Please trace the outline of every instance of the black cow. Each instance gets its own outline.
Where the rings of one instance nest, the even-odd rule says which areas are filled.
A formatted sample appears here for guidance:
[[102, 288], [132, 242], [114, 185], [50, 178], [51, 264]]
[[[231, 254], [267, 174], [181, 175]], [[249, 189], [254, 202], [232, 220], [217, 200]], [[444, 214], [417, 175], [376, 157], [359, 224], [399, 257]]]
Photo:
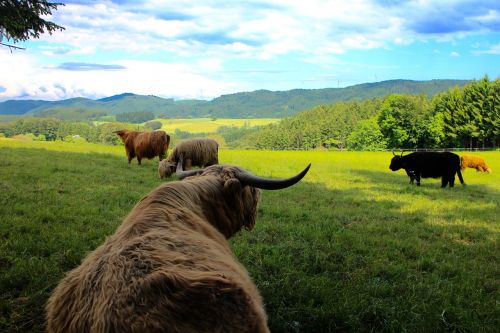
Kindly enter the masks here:
[[458, 174], [459, 179], [462, 184], [465, 185], [460, 169], [460, 156], [450, 152], [415, 152], [405, 156], [399, 156], [395, 155], [392, 159], [389, 167], [392, 171], [396, 171], [400, 169], [404, 169], [410, 178], [410, 183], [413, 183], [413, 176], [417, 181], [417, 186], [420, 186], [420, 178], [441, 178], [442, 182], [441, 188], [445, 188], [449, 182], [450, 187], [454, 187], [455, 174]]

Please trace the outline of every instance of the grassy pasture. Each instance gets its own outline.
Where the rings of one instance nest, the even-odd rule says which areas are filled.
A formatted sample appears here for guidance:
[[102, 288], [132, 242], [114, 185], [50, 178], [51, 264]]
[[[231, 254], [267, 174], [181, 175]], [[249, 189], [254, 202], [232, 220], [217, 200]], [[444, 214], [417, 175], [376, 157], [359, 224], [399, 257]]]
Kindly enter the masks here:
[[[488, 175], [469, 169], [463, 175], [469, 186], [441, 189], [439, 180], [422, 179], [422, 187], [410, 186], [405, 172], [391, 172], [388, 168], [391, 153], [340, 152], [282, 152], [223, 150], [219, 151], [221, 163], [238, 164], [259, 175], [278, 177], [291, 176], [312, 161], [312, 168], [304, 180], [292, 188], [280, 191], [263, 191], [257, 224], [253, 231], [240, 233], [231, 240], [235, 254], [248, 269], [265, 300], [271, 331], [279, 332], [497, 332], [500, 325], [500, 253], [498, 245], [500, 228], [500, 152], [476, 153], [485, 158], [494, 172]], [[0, 332], [43, 332], [44, 304], [50, 293], [64, 273], [78, 265], [83, 257], [112, 233], [139, 199], [162, 182], [156, 175], [157, 160], [145, 161], [141, 167], [127, 164], [123, 147], [49, 142], [21, 142], [0, 138]]]
[[245, 124], [250, 127], [266, 125], [280, 121], [280, 119], [274, 118], [243, 119], [230, 119], [222, 118], [213, 120], [209, 118], [176, 119], [172, 118], [173, 119], [154, 119], [163, 123], [162, 129], [172, 133], [177, 129], [185, 132], [196, 133], [214, 133], [221, 126], [230, 126], [243, 127]]

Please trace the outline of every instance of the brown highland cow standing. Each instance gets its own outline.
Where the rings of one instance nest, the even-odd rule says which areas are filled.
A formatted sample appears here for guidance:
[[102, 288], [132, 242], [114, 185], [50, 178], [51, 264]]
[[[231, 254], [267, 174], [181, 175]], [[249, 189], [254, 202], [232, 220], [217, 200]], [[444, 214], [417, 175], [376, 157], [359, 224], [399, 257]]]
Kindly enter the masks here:
[[183, 159], [184, 170], [190, 170], [192, 166], [207, 167], [218, 163], [218, 143], [212, 139], [193, 139], [179, 142], [174, 148], [171, 154], [164, 160], [159, 163], [158, 172], [160, 178], [168, 177], [175, 171], [181, 156]]
[[164, 158], [167, 152], [170, 140], [170, 136], [164, 131], [142, 132], [123, 130], [112, 132], [118, 135], [124, 144], [129, 164], [135, 156], [140, 166], [142, 158], [151, 159], [159, 155], [160, 162]]
[[471, 155], [461, 155], [461, 170], [463, 171], [467, 168], [473, 168], [477, 170], [478, 171], [486, 172], [487, 173], [491, 173], [491, 169], [487, 166], [484, 159], [480, 157]]
[[102, 245], [88, 255], [78, 267], [68, 273], [55, 289], [47, 304], [48, 333], [118, 332], [123, 333], [165, 333], [204, 333], [225, 332], [250, 333], [269, 332], [264, 306], [260, 295], [244, 267], [238, 262], [226, 240], [242, 228], [252, 229], [256, 221], [257, 205], [261, 189], [279, 189], [291, 186], [297, 182], [307, 173], [309, 166], [297, 176], [281, 180], [270, 180], [254, 176], [235, 166], [214, 165], [202, 170], [182, 171], [182, 161], [178, 168], [178, 179], [189, 178], [164, 184], [147, 195], [136, 205], [113, 235], [108, 237]]

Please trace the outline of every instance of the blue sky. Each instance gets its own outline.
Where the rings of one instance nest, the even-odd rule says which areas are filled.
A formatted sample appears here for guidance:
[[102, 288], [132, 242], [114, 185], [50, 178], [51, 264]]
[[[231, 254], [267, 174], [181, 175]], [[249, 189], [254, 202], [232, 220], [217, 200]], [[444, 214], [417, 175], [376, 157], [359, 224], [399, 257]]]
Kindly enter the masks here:
[[163, 97], [209, 99], [225, 94], [262, 89], [274, 90], [307, 89], [348, 86], [361, 83], [397, 79], [425, 80], [436, 79], [478, 79], [487, 74], [492, 80], [500, 77], [500, 1], [475, 1], [453, 0], [438, 1], [362, 0], [339, 1], [317, 0], [264, 0], [231, 2], [226, 0], [130, 1], [68, 1], [48, 18], [67, 29], [16, 45], [27, 48], [23, 52], [0, 48], [0, 100], [17, 99], [57, 100], [75, 97], [99, 98], [126, 92]]

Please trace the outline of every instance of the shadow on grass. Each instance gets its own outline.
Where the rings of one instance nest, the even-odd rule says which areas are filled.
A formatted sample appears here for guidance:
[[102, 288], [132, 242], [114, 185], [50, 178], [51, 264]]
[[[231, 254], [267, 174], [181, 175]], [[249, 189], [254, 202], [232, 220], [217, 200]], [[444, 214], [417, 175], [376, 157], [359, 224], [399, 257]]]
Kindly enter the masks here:
[[[468, 183], [464, 186], [458, 182], [458, 177], [453, 188], [448, 187], [444, 188], [440, 188], [440, 180], [423, 179], [428, 181], [420, 187], [406, 183], [400, 181], [402, 177], [396, 177], [390, 178], [391, 174], [379, 171], [363, 170], [353, 170], [352, 173], [361, 176], [367, 183], [375, 184], [377, 192], [386, 196], [393, 196], [395, 201], [406, 195], [412, 195], [414, 200], [408, 200], [408, 206], [414, 205], [416, 208], [411, 212], [428, 219], [439, 217], [452, 220], [458, 218], [464, 220], [482, 220], [481, 225], [489, 225], [491, 228], [497, 225], [497, 220], [496, 216], [500, 213], [499, 209], [500, 201], [500, 192], [489, 185]], [[477, 227], [472, 222], [471, 228]], [[419, 205], [419, 202], [426, 202]], [[429, 211], [429, 207], [434, 209]]]
[[[275, 332], [333, 332], [340, 331], [363, 332], [440, 332], [444, 331], [465, 332], [494, 332], [499, 323], [499, 313], [495, 301], [499, 286], [498, 225], [498, 192], [486, 186], [478, 185], [442, 190], [437, 183], [428, 188], [395, 183], [391, 173], [363, 170], [349, 171], [365, 179], [368, 185], [359, 188], [331, 189], [323, 185], [304, 182], [281, 192], [264, 192], [255, 231], [240, 235], [233, 242], [236, 254], [250, 271], [263, 295], [267, 308], [271, 330]], [[408, 213], [405, 208], [420, 200], [425, 202]], [[481, 198], [473, 194], [478, 191], [485, 195]], [[490, 204], [484, 205], [485, 198]]]

